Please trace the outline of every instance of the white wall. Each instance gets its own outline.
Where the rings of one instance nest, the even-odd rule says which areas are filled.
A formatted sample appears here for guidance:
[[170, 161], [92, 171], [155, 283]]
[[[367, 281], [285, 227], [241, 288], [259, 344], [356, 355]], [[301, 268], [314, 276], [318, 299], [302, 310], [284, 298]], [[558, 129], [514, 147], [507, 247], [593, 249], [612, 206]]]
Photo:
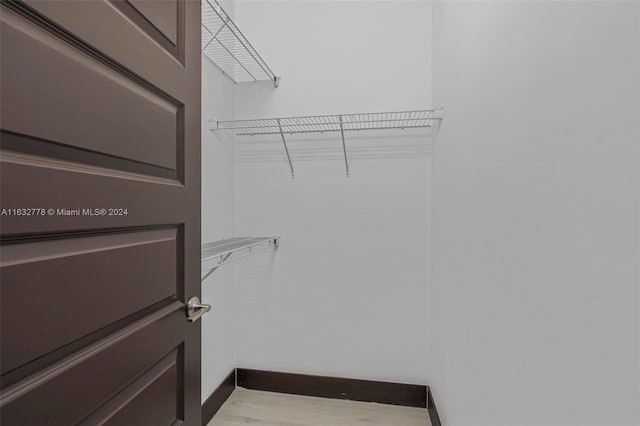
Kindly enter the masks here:
[[[233, 119], [234, 103], [234, 85], [203, 55], [202, 65], [202, 242], [206, 243], [234, 236], [234, 151], [233, 142], [227, 135], [213, 134], [209, 129], [208, 119]], [[233, 267], [230, 265], [215, 271], [203, 284], [201, 301], [212, 304], [212, 310], [202, 317], [202, 401], [206, 399], [235, 367], [235, 328], [232, 321], [235, 310], [233, 283]], [[210, 265], [204, 264], [204, 271]]]
[[[297, 178], [290, 179], [280, 139], [238, 139], [236, 173], [236, 231], [242, 235], [282, 234], [281, 248], [274, 254], [267, 252], [249, 258], [250, 267], [238, 267], [237, 356], [239, 366], [304, 373], [419, 383], [428, 381], [428, 342], [422, 338], [428, 328], [428, 313], [429, 151], [428, 133], [346, 135], [353, 173], [345, 179], [339, 134], [289, 138]], [[428, 2], [244, 2], [236, 3], [237, 20], [243, 31], [283, 80], [278, 90], [263, 82], [237, 86], [236, 118], [274, 117], [292, 115], [385, 111], [431, 107], [429, 82], [426, 78], [430, 64], [431, 6]]]
[[639, 10], [638, 2], [439, 2], [434, 4], [434, 100], [446, 106], [445, 118], [433, 154], [433, 274], [432, 278], [433, 354], [432, 382], [436, 403], [447, 425], [636, 425], [640, 424], [639, 280], [639, 51]]

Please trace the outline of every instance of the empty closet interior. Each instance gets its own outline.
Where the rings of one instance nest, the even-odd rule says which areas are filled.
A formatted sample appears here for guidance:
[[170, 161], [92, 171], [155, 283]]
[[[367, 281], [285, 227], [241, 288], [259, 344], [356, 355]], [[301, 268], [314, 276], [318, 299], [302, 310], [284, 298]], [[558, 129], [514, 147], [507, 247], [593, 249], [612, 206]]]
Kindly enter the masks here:
[[427, 338], [429, 315], [424, 303], [428, 296], [429, 170], [431, 147], [445, 112], [441, 106], [432, 106], [428, 75], [430, 27], [424, 23], [430, 12], [427, 3], [257, 2], [219, 2], [212, 0], [202, 2], [202, 138], [203, 255], [202, 274], [202, 300], [214, 307], [203, 319], [203, 401], [214, 391], [234, 367], [413, 384], [427, 384]]
[[[634, 424], [638, 412], [637, 361], [637, 313], [637, 245], [638, 35], [640, 8], [635, 2], [255, 1], [202, 1], [202, 301], [213, 306], [202, 322], [202, 398], [205, 402], [236, 371], [235, 381], [267, 379], [270, 372], [429, 386], [450, 424]], [[259, 376], [242, 376], [250, 370]]]

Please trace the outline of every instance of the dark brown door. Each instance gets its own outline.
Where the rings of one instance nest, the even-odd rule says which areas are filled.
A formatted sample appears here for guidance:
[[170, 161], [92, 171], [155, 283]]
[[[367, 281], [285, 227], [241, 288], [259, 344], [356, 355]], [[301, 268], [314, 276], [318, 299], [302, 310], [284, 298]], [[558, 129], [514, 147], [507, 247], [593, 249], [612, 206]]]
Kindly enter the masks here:
[[1, 277], [0, 424], [10, 426], [94, 424], [155, 426], [175, 424], [200, 425], [200, 322], [187, 323], [184, 303], [200, 291], [200, 1], [171, 0], [1, 1], [0, 68]]

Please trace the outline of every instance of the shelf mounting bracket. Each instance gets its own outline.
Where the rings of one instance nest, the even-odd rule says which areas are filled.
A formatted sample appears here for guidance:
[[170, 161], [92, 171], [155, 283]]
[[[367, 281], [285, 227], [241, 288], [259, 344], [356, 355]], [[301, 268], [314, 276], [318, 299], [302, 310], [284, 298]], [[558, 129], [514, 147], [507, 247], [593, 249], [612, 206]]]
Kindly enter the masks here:
[[295, 175], [290, 156], [286, 141], [282, 127], [280, 119], [277, 119], [277, 123], [284, 147], [286, 155], [289, 165], [291, 173], [291, 177], [292, 179], [296, 176]]
[[341, 114], [339, 118], [340, 129], [342, 141], [343, 150], [345, 163], [346, 177], [350, 177], [348, 160], [347, 156], [345, 140], [344, 134], [343, 119]]
[[[206, 244], [202, 246], [202, 265], [217, 258], [219, 262], [208, 269], [204, 276], [200, 277], [202, 283], [215, 271], [222, 266], [245, 258], [255, 253], [268, 249], [272, 247], [276, 249], [279, 247], [279, 241], [281, 237], [278, 235], [266, 238], [262, 237], [253, 238], [247, 237], [233, 238], [229, 240], [222, 240], [215, 242]], [[241, 251], [247, 251], [243, 255], [231, 257], [232, 255]]]

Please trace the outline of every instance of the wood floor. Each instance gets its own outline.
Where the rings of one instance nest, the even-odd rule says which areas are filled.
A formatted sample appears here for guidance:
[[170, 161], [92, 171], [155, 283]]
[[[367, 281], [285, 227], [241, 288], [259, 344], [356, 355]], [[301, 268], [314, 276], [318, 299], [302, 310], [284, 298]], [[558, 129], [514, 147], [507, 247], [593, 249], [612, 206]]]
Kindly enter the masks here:
[[321, 398], [257, 391], [237, 388], [208, 425], [209, 426], [236, 426], [241, 425], [274, 426], [431, 426], [427, 409], [425, 409]]

